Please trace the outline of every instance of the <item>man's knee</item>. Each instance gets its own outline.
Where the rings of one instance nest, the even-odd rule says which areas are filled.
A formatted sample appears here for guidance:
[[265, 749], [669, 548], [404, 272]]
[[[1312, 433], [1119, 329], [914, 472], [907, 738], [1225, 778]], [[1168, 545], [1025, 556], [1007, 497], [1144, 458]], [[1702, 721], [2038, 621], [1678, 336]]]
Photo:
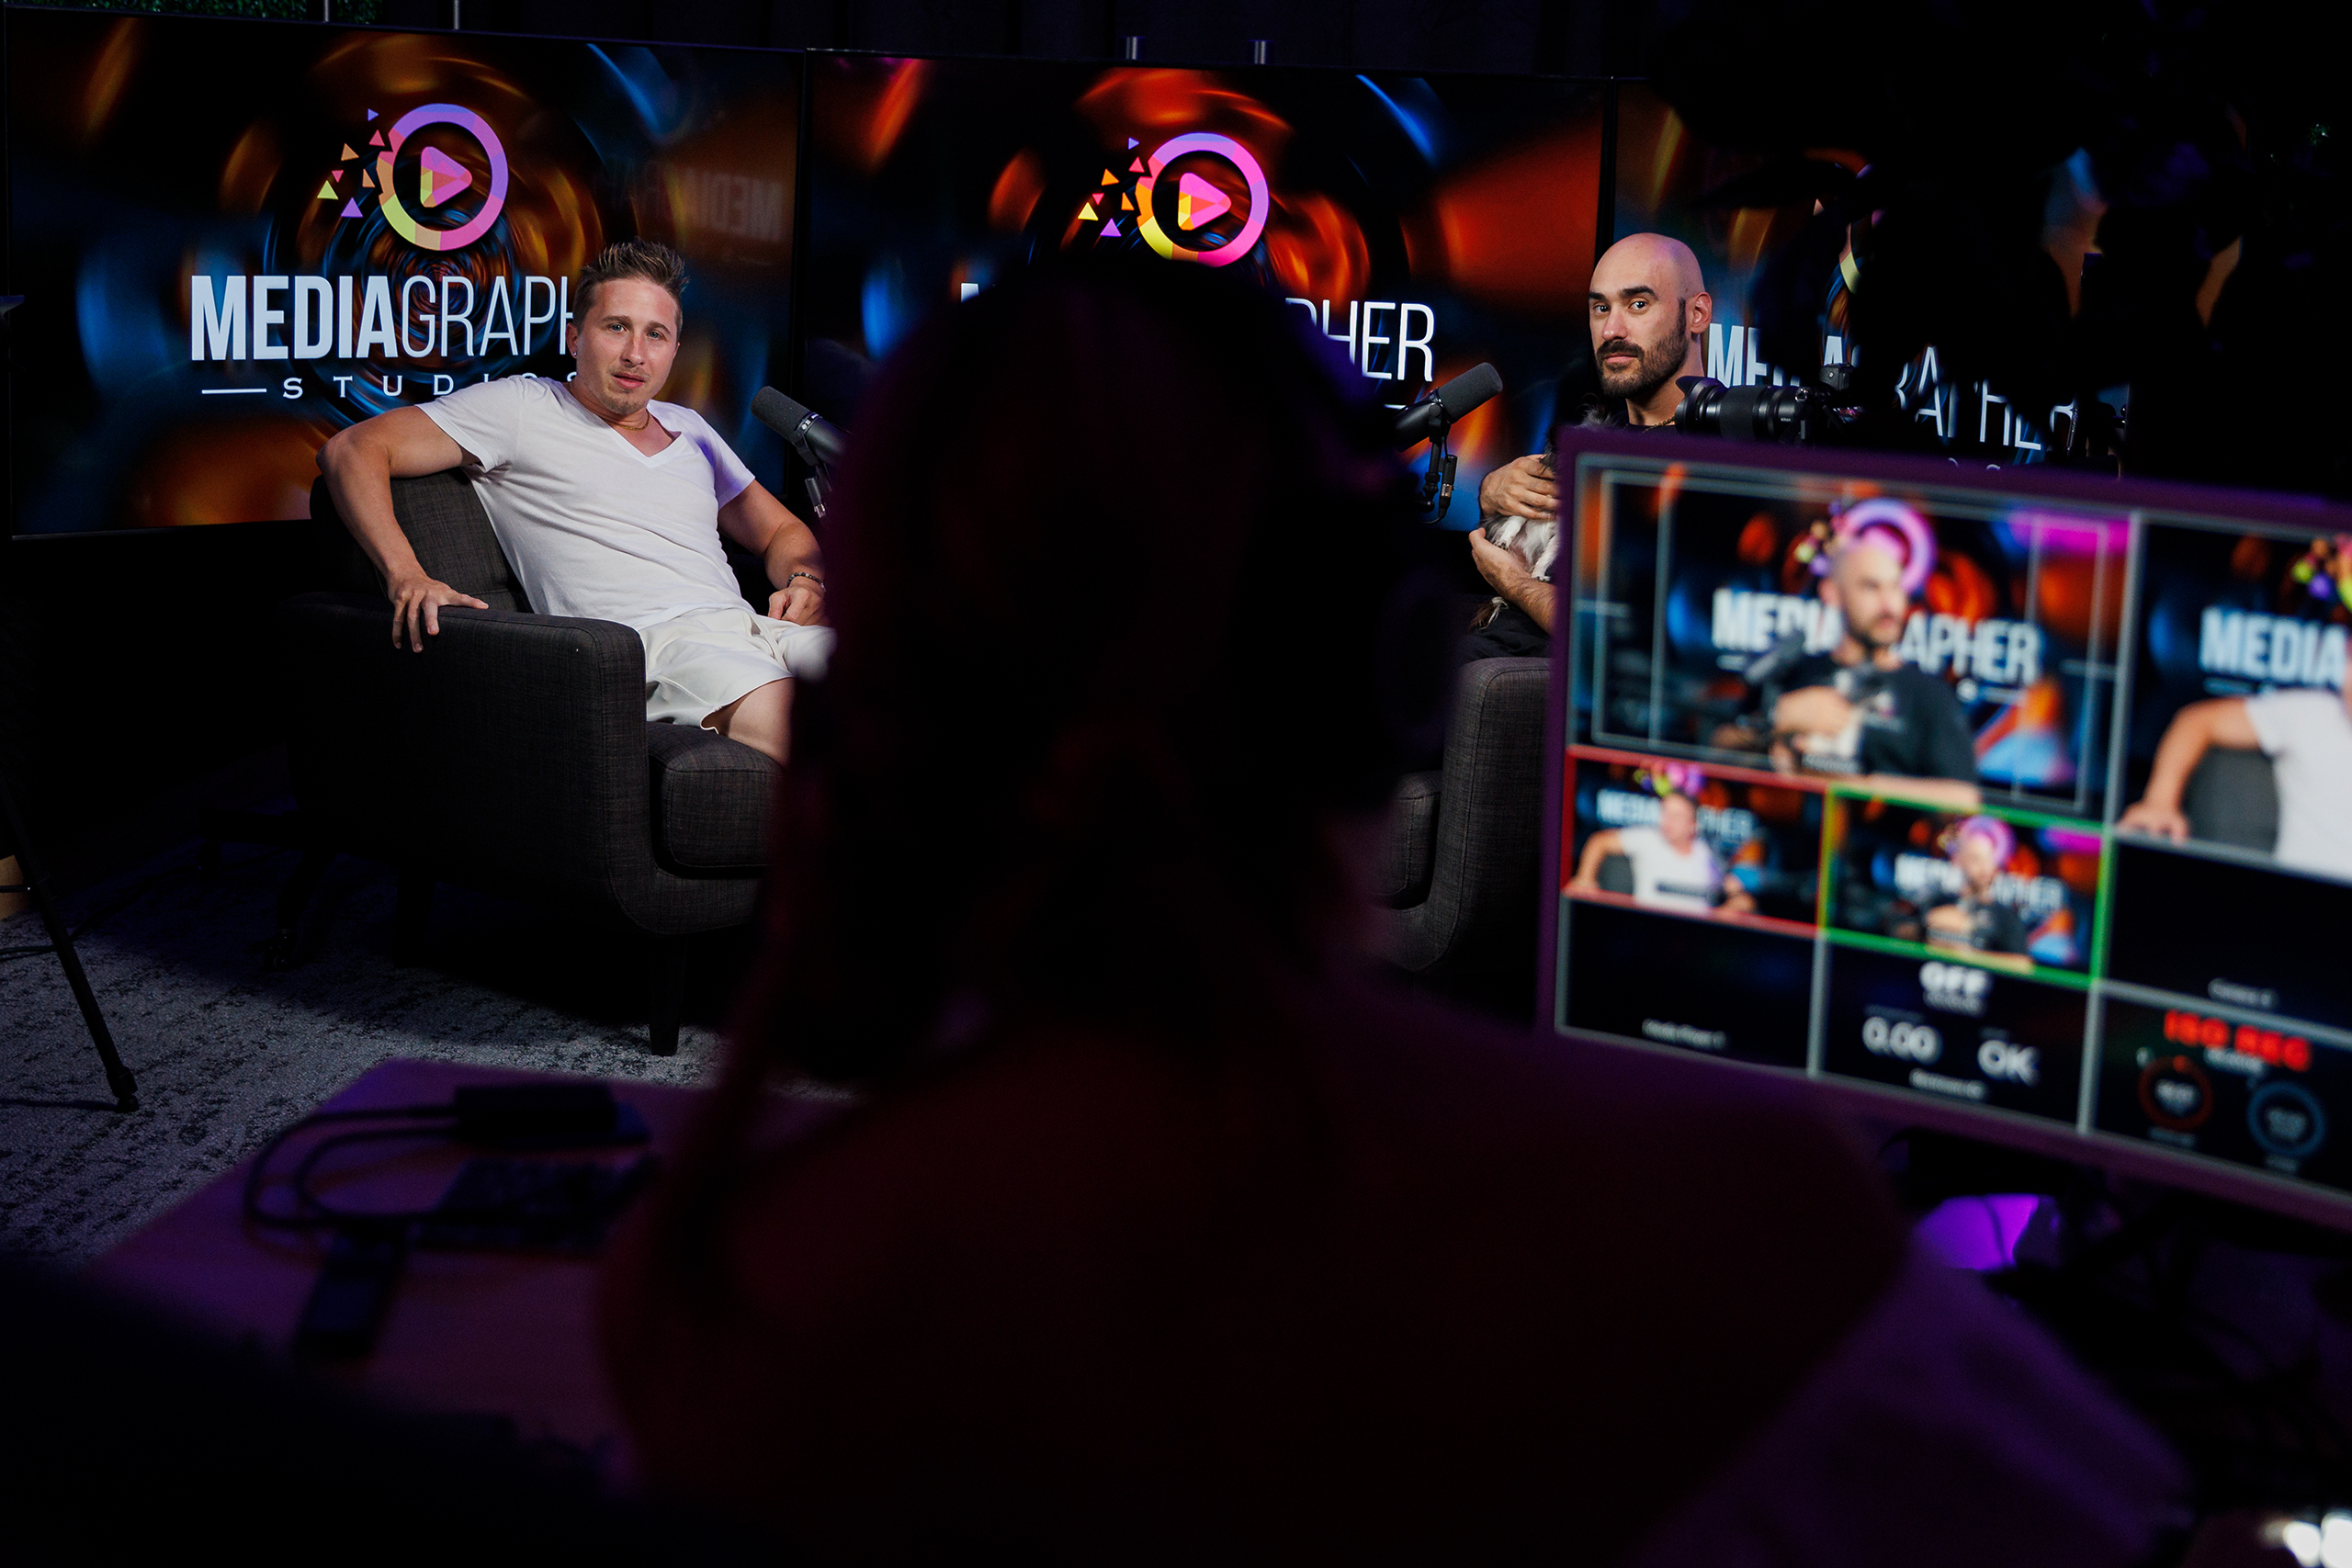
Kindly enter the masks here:
[[767, 682], [704, 717], [703, 727], [751, 746], [781, 762], [786, 754], [792, 680], [785, 678]]

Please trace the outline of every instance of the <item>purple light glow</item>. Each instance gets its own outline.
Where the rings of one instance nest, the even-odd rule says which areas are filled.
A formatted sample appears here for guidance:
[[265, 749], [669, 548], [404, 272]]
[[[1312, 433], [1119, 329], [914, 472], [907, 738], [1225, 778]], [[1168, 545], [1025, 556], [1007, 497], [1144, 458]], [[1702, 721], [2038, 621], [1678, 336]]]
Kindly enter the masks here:
[[1993, 1194], [1953, 1198], [1943, 1202], [1918, 1222], [1914, 1232], [1917, 1240], [1951, 1266], [1984, 1272], [2013, 1267], [2018, 1245], [2045, 1198], [2033, 1194]]

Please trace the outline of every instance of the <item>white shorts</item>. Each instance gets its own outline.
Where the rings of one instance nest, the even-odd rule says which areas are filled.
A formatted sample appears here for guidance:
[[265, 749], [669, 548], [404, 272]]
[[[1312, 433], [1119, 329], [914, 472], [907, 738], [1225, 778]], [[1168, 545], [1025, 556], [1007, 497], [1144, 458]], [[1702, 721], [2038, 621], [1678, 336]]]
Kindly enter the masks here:
[[697, 611], [646, 627], [639, 633], [645, 652], [648, 719], [700, 726], [708, 716], [761, 686], [785, 678], [822, 676], [835, 637], [831, 627], [797, 625], [760, 615], [747, 609]]

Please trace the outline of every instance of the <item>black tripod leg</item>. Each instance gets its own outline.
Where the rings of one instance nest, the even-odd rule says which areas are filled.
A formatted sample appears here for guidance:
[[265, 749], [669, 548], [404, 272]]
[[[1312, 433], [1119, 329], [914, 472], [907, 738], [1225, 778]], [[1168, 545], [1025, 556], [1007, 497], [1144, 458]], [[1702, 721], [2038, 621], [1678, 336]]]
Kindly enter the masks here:
[[665, 1057], [675, 1055], [683, 1007], [683, 996], [688, 946], [684, 939], [669, 938], [656, 940], [650, 968], [650, 986], [649, 1013], [649, 1040], [652, 1054]]
[[277, 931], [264, 946], [265, 966], [277, 972], [292, 968], [297, 961], [300, 919], [335, 857], [330, 850], [311, 849], [304, 852], [302, 858], [282, 890], [278, 898]]
[[137, 1109], [136, 1084], [132, 1074], [121, 1061], [63, 919], [43, 882], [33, 879], [30, 892], [40, 912], [57, 956], [79, 1006], [101, 1061], [118, 1111], [127, 1112]]
[[120, 1059], [92, 988], [74, 946], [71, 931], [52, 896], [15, 801], [4, 780], [0, 780], [0, 828], [12, 844], [28, 892], [40, 912], [55, 953], [74, 992], [100, 1058], [119, 1111], [129, 1111], [137, 1109], [135, 1078]]

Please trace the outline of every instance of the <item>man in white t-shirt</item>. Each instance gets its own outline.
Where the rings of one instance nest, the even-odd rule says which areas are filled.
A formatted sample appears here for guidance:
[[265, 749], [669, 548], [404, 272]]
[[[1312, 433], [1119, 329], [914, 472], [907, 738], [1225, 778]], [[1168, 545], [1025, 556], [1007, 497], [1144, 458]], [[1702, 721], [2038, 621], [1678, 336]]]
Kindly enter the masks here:
[[2159, 743], [2143, 797], [2122, 814], [2119, 827], [2185, 840], [2190, 826], [2181, 809], [2182, 792], [2198, 763], [2210, 747], [2258, 749], [2272, 760], [2278, 801], [2278, 831], [2273, 854], [2282, 866], [2352, 880], [2352, 668], [2347, 668], [2342, 693], [2315, 689], [2279, 690], [2247, 698], [2215, 699], [2190, 705], [2177, 714]]
[[[318, 457], [340, 513], [388, 583], [394, 646], [422, 649], [443, 605], [487, 606], [426, 574], [394, 517], [389, 480], [465, 468], [532, 607], [541, 614], [618, 621], [638, 631], [645, 648], [648, 717], [706, 727], [784, 760], [794, 677], [821, 675], [831, 647], [820, 556], [813, 533], [767, 491], [700, 414], [655, 399], [673, 366], [683, 324], [684, 261], [665, 246], [636, 240], [608, 247], [580, 276], [566, 343], [579, 367], [567, 382], [520, 376], [468, 387], [424, 405], [391, 411], [336, 434]], [[746, 604], [722, 545], [722, 535], [761, 557], [774, 591], [763, 616]]]
[[1623, 855], [1634, 872], [1634, 901], [1645, 906], [1703, 915], [1713, 914], [1719, 906], [1736, 912], [1753, 908], [1753, 899], [1723, 872], [1719, 860], [1698, 833], [1698, 808], [1690, 796], [1678, 790], [1662, 796], [1658, 825], [1604, 829], [1592, 835], [1584, 847], [1571, 889], [1585, 892], [1599, 891], [1598, 872], [1602, 862], [1611, 855]]

